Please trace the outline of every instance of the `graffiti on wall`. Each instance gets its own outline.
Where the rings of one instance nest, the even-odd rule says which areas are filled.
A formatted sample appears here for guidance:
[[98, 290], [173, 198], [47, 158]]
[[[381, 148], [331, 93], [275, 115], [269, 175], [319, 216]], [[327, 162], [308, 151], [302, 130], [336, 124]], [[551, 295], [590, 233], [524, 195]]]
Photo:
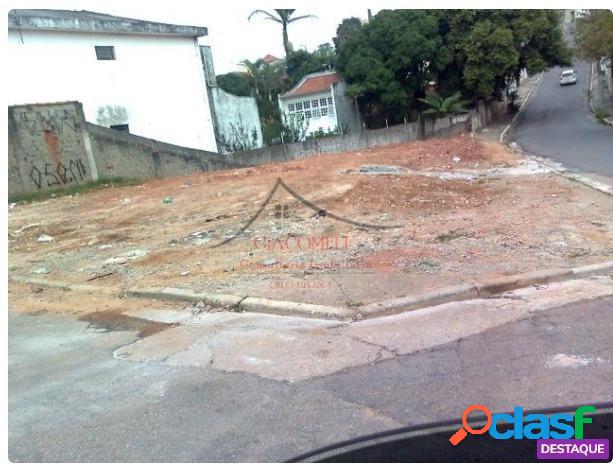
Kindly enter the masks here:
[[41, 135], [46, 149], [46, 154], [51, 160], [47, 163], [41, 153], [31, 162], [26, 170], [30, 179], [38, 189], [60, 187], [67, 184], [84, 181], [87, 173], [85, 165], [80, 158], [74, 157], [67, 160], [62, 158], [62, 136], [73, 137], [72, 132], [79, 139], [80, 126], [78, 116], [74, 109], [58, 108], [29, 108], [20, 112], [17, 118], [19, 129], [37, 138]]
[[31, 136], [44, 131], [50, 131], [62, 135], [65, 128], [76, 133], [80, 129], [77, 116], [67, 109], [43, 109], [45, 110], [25, 111], [20, 113], [19, 122], [21, 128], [25, 128]]
[[83, 181], [86, 174], [86, 168], [83, 162], [79, 159], [71, 159], [66, 163], [62, 162], [58, 162], [55, 166], [49, 163], [45, 163], [43, 167], [33, 164], [30, 170], [29, 175], [32, 180], [38, 189], [64, 185], [75, 182]]

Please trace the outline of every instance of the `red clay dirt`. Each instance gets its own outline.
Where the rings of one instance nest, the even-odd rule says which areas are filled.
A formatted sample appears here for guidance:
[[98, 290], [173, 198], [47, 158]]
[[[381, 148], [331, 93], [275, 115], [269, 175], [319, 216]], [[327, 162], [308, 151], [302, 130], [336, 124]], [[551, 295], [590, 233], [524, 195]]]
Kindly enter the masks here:
[[[326, 304], [352, 306], [430, 290], [546, 268], [570, 267], [610, 260], [613, 256], [613, 199], [550, 173], [498, 174], [446, 180], [413, 172], [451, 172], [520, 167], [521, 158], [499, 144], [464, 135], [447, 139], [437, 139], [243, 169], [147, 181], [137, 186], [111, 188], [14, 207], [9, 214], [9, 276], [28, 276], [113, 287], [171, 287]], [[279, 187], [258, 218], [249, 224], [268, 197], [278, 178], [305, 200], [316, 206], [314, 210]], [[367, 174], [358, 172], [365, 165], [399, 166], [398, 174]], [[12, 307], [18, 307], [27, 297], [14, 292], [9, 295]], [[36, 242], [42, 233], [55, 238], [49, 243]], [[362, 224], [381, 226], [400, 225], [390, 229], [368, 228]], [[169, 195], [172, 203], [162, 202]]]

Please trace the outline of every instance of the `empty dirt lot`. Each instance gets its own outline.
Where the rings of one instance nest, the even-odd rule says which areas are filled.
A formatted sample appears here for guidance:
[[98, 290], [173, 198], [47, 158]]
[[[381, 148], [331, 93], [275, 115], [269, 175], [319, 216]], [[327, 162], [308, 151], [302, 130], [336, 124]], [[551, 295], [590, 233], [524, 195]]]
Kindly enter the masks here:
[[[136, 186], [107, 188], [88, 193], [15, 206], [9, 210], [9, 277], [35, 277], [121, 289], [129, 287], [170, 287], [325, 304], [353, 306], [429, 290], [547, 268], [577, 266], [609, 260], [613, 257], [613, 201], [610, 197], [557, 176], [509, 151], [505, 146], [466, 136], [438, 139], [244, 169], [148, 181]], [[13, 284], [8, 292], [13, 309], [35, 300], [40, 307], [59, 312], [70, 304], [61, 302], [61, 292], [32, 294], [33, 287]], [[42, 234], [54, 239], [39, 243]], [[90, 312], [89, 304], [81, 303]]]

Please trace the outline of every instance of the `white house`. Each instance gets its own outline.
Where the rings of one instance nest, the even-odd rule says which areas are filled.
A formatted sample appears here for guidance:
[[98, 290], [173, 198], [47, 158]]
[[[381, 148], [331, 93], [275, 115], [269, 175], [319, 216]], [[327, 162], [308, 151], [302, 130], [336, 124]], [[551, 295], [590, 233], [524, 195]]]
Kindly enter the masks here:
[[290, 116], [296, 116], [303, 117], [307, 122], [307, 135], [320, 130], [325, 132], [334, 131], [342, 132], [359, 131], [362, 125], [355, 103], [345, 96], [345, 83], [337, 72], [332, 70], [305, 75], [299, 83], [286, 93], [279, 96], [279, 104], [281, 111]]
[[5, 75], [9, 82], [9, 105], [58, 102], [76, 100], [82, 102], [86, 119], [91, 122], [170, 143], [204, 150], [217, 151], [213, 125], [197, 37], [208, 35], [205, 27], [184, 26], [138, 20], [85, 11], [41, 10], [12, 10], [9, 14], [8, 28], [9, 60]]

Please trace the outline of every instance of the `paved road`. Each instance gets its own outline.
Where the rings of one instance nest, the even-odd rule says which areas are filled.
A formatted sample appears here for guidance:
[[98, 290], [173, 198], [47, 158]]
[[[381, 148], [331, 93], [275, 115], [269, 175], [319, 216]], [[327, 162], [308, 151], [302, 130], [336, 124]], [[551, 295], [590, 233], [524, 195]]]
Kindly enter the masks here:
[[494, 410], [508, 410], [517, 405], [533, 408], [611, 401], [613, 381], [613, 296], [536, 312], [528, 317], [446, 345], [374, 364], [348, 369], [332, 375], [293, 384], [268, 380], [253, 375], [155, 363], [135, 363], [112, 358], [112, 350], [134, 340], [136, 332], [116, 331], [102, 333], [68, 317], [9, 314], [9, 456], [12, 461], [105, 461], [281, 461], [315, 448], [361, 435], [407, 425], [457, 418], [466, 405], [482, 402]]
[[581, 171], [601, 174], [607, 176], [613, 176], [613, 128], [599, 123], [595, 121], [588, 107], [588, 93], [590, 74], [590, 66], [588, 62], [576, 60], [573, 66], [578, 75], [578, 84], [564, 87], [559, 85], [559, 74], [562, 68], [555, 68], [546, 72], [540, 85], [536, 90], [524, 113], [520, 116], [513, 138], [527, 152], [551, 158], [562, 163], [569, 168]]

